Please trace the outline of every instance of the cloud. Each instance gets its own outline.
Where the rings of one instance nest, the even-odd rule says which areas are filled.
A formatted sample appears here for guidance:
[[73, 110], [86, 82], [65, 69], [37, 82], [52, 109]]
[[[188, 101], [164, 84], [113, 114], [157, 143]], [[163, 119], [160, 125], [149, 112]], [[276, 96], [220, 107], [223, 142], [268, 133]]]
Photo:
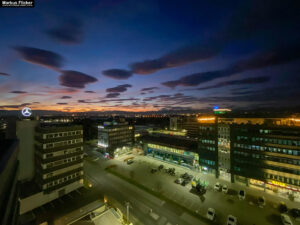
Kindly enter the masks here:
[[162, 56], [162, 57], [155, 59], [150, 60], [146, 60], [141, 62], [131, 63], [130, 67], [133, 72], [134, 73], [142, 75], [155, 73], [159, 70], [185, 65], [194, 62], [198, 61], [205, 60], [215, 57], [223, 48], [225, 45], [225, 41], [218, 38], [209, 38], [209, 40], [180, 48]]
[[103, 75], [111, 78], [120, 80], [125, 79], [127, 79], [132, 76], [132, 72], [127, 70], [119, 69], [108, 69], [110, 70], [106, 70], [102, 71], [102, 73]]
[[82, 24], [79, 20], [75, 19], [70, 19], [72, 20], [66, 20], [61, 24], [57, 27], [47, 30], [46, 33], [49, 37], [58, 42], [64, 44], [77, 44], [82, 42], [83, 38], [83, 28]]
[[[120, 102], [133, 101], [137, 101], [141, 99], [135, 98], [127, 98], [125, 99], [102, 99], [97, 101], [87, 100], [78, 100], [78, 103], [100, 103], [115, 102]], [[116, 94], [114, 93], [109, 93], [112, 94]], [[117, 94], [119, 94], [118, 92]]]
[[64, 102], [60, 102], [55, 104], [61, 105], [65, 105], [69, 104]]
[[19, 46], [14, 48], [19, 54], [24, 61], [35, 64], [47, 67], [53, 69], [57, 69], [61, 67], [62, 67], [63, 63], [64, 60], [62, 56], [56, 53], [46, 50], [35, 48], [29, 47]]
[[110, 93], [106, 95], [106, 98], [115, 98], [119, 96], [121, 94], [119, 93]]
[[45, 92], [49, 94], [73, 94], [79, 92], [79, 90], [72, 88], [56, 88], [45, 86], [43, 86], [41, 92]]
[[70, 96], [62, 96], [61, 99], [69, 99], [73, 97]]
[[263, 52], [249, 58], [245, 60], [241, 60], [225, 69], [221, 70], [196, 73], [179, 78], [181, 79], [170, 81], [164, 82], [161, 84], [168, 87], [173, 88], [177, 86], [195, 86], [218, 78], [227, 77], [231, 76], [235, 74], [256, 69], [261, 69], [266, 67], [289, 63], [290, 62], [295, 61], [300, 59], [300, 44], [292, 44], [292, 45], [285, 47], [278, 48]]
[[119, 85], [115, 87], [106, 89], [106, 92], [118, 93], [127, 91], [128, 87], [129, 88], [133, 86], [129, 84], [125, 84], [123, 85]]
[[24, 91], [12, 91], [9, 93], [20, 94], [24, 94], [28, 92]]
[[10, 74], [2, 72], [0, 72], [0, 76], [10, 76]]
[[59, 76], [59, 79], [60, 85], [68, 87], [77, 88], [85, 88], [85, 84], [86, 85], [90, 83], [93, 83], [98, 81], [96, 78], [86, 74], [76, 71], [69, 70], [60, 71], [63, 73]]
[[145, 102], [155, 102], [159, 103], [160, 107], [163, 103], [165, 105], [163, 106], [170, 105], [183, 105], [194, 104], [198, 102], [198, 98], [193, 96], [187, 96], [181, 93], [177, 93], [173, 95], [162, 95], [147, 97], [142, 100]]
[[11, 109], [15, 109], [23, 107], [28, 106], [31, 104], [29, 103], [22, 103], [24, 104], [14, 105], [0, 105], [0, 109], [4, 109], [7, 108]]
[[85, 93], [95, 93], [97, 92], [91, 91], [85, 91]]
[[[274, 0], [268, 0], [264, 1], [258, 0], [253, 1], [244, 1], [238, 2], [238, 6], [230, 19], [223, 24], [222, 29], [213, 34], [208, 37], [193, 44], [181, 47], [159, 57], [131, 63], [129, 66], [133, 73], [142, 75], [145, 74], [151, 74], [164, 69], [172, 68], [210, 59], [216, 57], [223, 49], [236, 40], [247, 39], [254, 36], [259, 36], [265, 38], [265, 33], [271, 31], [275, 27], [280, 28], [284, 27], [297, 32], [298, 26], [297, 22], [300, 18], [299, 10], [299, 1], [295, 0], [290, 1]], [[277, 44], [283, 42], [277, 40]], [[273, 38], [275, 43], [275, 38]]]
[[158, 87], [150, 87], [148, 88], [144, 88], [140, 90], [142, 92], [151, 91], [159, 89]]
[[253, 84], [251, 85], [265, 83], [269, 81], [270, 79], [270, 77], [268, 76], [263, 76], [261, 77], [252, 77], [238, 80], [234, 80], [222, 82], [218, 83], [218, 84], [205, 87], [196, 88], [196, 90], [205, 90], [209, 89], [218, 88], [226, 86], [235, 85], [242, 85]]

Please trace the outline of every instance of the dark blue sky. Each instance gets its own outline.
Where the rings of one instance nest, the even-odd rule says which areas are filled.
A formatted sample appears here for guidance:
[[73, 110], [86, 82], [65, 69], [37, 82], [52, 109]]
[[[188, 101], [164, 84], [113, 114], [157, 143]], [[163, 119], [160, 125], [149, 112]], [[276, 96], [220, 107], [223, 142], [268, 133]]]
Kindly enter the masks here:
[[203, 109], [218, 105], [222, 107], [243, 108], [288, 106], [299, 102], [300, 66], [300, 44], [299, 5], [298, 1], [260, 0], [244, 1], [176, 1], [90, 0], [80, 1], [45, 0], [36, 2], [35, 8], [0, 8], [0, 109], [17, 109], [27, 104], [34, 109], [45, 109], [69, 111], [114, 110], [140, 111], [170, 109]]

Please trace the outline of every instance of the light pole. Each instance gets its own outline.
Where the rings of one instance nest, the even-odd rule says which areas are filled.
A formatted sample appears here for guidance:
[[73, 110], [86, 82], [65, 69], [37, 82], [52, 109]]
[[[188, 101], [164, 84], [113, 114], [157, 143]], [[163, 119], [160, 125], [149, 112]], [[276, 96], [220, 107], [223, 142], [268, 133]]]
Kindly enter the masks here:
[[125, 205], [126, 205], [127, 213], [127, 224], [129, 224], [129, 207], [131, 207], [130, 203], [128, 202], [126, 202]]

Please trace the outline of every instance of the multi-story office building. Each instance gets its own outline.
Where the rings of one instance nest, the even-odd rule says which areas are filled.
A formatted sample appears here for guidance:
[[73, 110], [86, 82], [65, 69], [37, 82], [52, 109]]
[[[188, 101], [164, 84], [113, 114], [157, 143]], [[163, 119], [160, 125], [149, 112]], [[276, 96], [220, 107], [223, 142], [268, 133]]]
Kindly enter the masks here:
[[42, 125], [37, 127], [35, 138], [36, 142], [35, 161], [35, 180], [41, 190], [47, 193], [57, 190], [59, 195], [60, 196], [65, 194], [67, 189], [69, 192], [71, 187], [75, 189], [82, 185], [83, 171], [83, 133], [82, 126], [62, 125]]
[[19, 164], [18, 159], [19, 144], [18, 140], [2, 140], [0, 143], [1, 147], [0, 156], [0, 178], [1, 182], [0, 189], [0, 224], [7, 225], [18, 225], [18, 220], [20, 207], [19, 198], [19, 189], [20, 189], [18, 181]]
[[174, 117], [170, 117], [170, 124], [169, 126], [170, 130], [175, 131], [181, 131], [183, 128], [183, 124], [184, 118], [181, 116], [172, 116]]
[[225, 178], [227, 178], [229, 180], [231, 179], [230, 168], [231, 170], [230, 155], [230, 125], [225, 123], [218, 123], [218, 161], [219, 173], [220, 177]]
[[111, 157], [118, 157], [119, 155], [124, 153], [130, 150], [130, 148], [134, 143], [134, 127], [126, 122], [116, 123], [118, 122], [106, 122], [102, 125], [98, 127], [98, 146], [102, 148], [105, 152], [109, 153]]
[[219, 169], [218, 164], [219, 160], [218, 155], [218, 125], [217, 121], [215, 117], [199, 117], [197, 123], [198, 121], [198, 127], [199, 131], [198, 138], [198, 144], [199, 162], [201, 171], [213, 173], [218, 177], [219, 173]]
[[290, 123], [289, 120], [294, 121], [295, 119], [267, 119], [261, 124], [233, 124], [231, 127], [231, 165], [232, 181], [244, 181], [246, 184], [255, 185], [270, 189], [276, 189], [280, 191], [285, 191], [289, 190], [294, 191], [299, 194], [300, 192], [300, 127], [300, 123]]
[[198, 167], [199, 155], [198, 156], [197, 141], [195, 140], [184, 137], [167, 135], [159, 134], [154, 134], [152, 135], [147, 135], [141, 138], [143, 144], [144, 154], [159, 159], [172, 163], [178, 164], [189, 167]]
[[197, 118], [197, 116], [188, 116], [183, 119], [182, 128], [184, 131], [185, 129], [187, 133], [187, 137], [192, 138], [198, 138], [199, 134], [199, 124]]

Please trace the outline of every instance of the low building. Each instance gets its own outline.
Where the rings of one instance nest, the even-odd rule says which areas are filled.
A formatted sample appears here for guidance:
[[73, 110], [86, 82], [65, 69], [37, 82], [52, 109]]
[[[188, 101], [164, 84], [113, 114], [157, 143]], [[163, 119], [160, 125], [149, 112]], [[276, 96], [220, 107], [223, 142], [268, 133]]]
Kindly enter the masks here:
[[102, 125], [98, 125], [98, 145], [103, 151], [108, 153], [112, 157], [117, 157], [122, 154], [126, 152], [130, 151], [134, 143], [134, 128], [133, 126], [128, 124], [128, 122], [106, 122]]
[[194, 167], [198, 167], [199, 155], [198, 157], [197, 141], [184, 137], [167, 135], [159, 134], [155, 134], [151, 135], [147, 135], [142, 138], [143, 147], [145, 156], [148, 155], [158, 159], [166, 161], [172, 163], [178, 164], [189, 167], [189, 168]]
[[19, 146], [19, 140], [2, 140], [0, 143], [1, 147], [0, 156], [0, 178], [1, 182], [0, 189], [0, 224], [11, 225], [18, 225], [18, 220], [20, 207], [19, 198], [19, 192], [20, 188], [18, 180], [19, 166], [18, 156]]

